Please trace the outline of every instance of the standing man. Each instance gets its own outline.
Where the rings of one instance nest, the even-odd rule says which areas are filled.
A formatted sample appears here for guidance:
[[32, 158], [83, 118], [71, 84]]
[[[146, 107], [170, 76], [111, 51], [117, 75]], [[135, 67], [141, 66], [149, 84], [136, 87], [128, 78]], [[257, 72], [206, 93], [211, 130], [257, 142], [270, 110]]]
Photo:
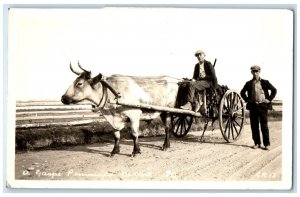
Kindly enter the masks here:
[[240, 93], [242, 97], [246, 103], [246, 107], [249, 111], [250, 115], [250, 121], [252, 133], [252, 137], [254, 142], [254, 149], [261, 147], [261, 140], [260, 138], [259, 123], [260, 125], [265, 150], [269, 150], [270, 146], [269, 132], [268, 123], [268, 109], [272, 109], [271, 101], [273, 100], [276, 95], [277, 91], [275, 87], [267, 80], [262, 79], [259, 77], [261, 68], [257, 65], [253, 65], [250, 69], [253, 76], [252, 80], [248, 81], [244, 86]]
[[[207, 88], [208, 88], [212, 87], [217, 88], [217, 84], [218, 85], [214, 67], [212, 66], [211, 62], [205, 60], [205, 53], [203, 50], [199, 50], [195, 52], [195, 53], [196, 58], [197, 56], [198, 62], [195, 66], [193, 76], [193, 78], [191, 82], [186, 85], [188, 85], [187, 90], [187, 95], [186, 100], [187, 100], [186, 104], [180, 107], [182, 109], [192, 110], [192, 108], [196, 113], [200, 108], [200, 104], [196, 101], [194, 102], [195, 93], [196, 89], [197, 91], [201, 91]], [[194, 108], [193, 109], [193, 104], [194, 104]]]

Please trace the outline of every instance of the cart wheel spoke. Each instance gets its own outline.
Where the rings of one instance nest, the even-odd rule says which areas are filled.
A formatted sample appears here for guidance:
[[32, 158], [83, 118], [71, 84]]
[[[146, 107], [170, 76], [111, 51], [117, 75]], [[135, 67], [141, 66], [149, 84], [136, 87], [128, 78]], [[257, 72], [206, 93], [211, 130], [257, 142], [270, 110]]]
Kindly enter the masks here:
[[230, 101], [229, 99], [230, 103], [230, 109], [233, 109], [234, 101], [234, 96], [231, 92], [230, 97]]
[[227, 138], [230, 139], [231, 129], [231, 124], [229, 120], [228, 123], [228, 134]]
[[181, 118], [180, 121], [180, 132], [179, 132], [181, 136], [183, 132], [182, 133], [183, 122]]
[[235, 139], [234, 132], [234, 125], [232, 121], [231, 122], [231, 127], [232, 135], [232, 139]]
[[[229, 98], [226, 98], [227, 105], [227, 109], [230, 109], [230, 103]], [[229, 93], [229, 95], [230, 95], [230, 94]]]
[[176, 122], [174, 122], [174, 125], [177, 125], [179, 123], [180, 119], [181, 118], [176, 118]]
[[239, 127], [243, 126], [235, 120], [234, 121]]
[[227, 119], [224, 123], [226, 122], [225, 131], [224, 129], [224, 134], [226, 134], [227, 130], [230, 130], [228, 129], [229, 125], [229, 119]]
[[184, 130], [188, 129], [186, 128], [186, 124], [187, 120], [185, 119], [183, 119], [183, 126]]
[[229, 126], [228, 139], [231, 139], [232, 131], [232, 124], [230, 120], [229, 122]]
[[[240, 132], [238, 130], [235, 125], [234, 123], [233, 125], [234, 129], [237, 135], [238, 136]], [[236, 122], [236, 121], [235, 120], [235, 122]]]
[[226, 107], [225, 105], [224, 112], [225, 113], [229, 113], [230, 111], [230, 106], [228, 104]]
[[181, 123], [181, 119], [179, 119], [177, 128], [176, 129], [176, 133], [178, 133], [178, 131], [181, 127], [180, 128]]
[[235, 111], [239, 111], [243, 110], [243, 106], [237, 105], [236, 104], [237, 109], [235, 109]]

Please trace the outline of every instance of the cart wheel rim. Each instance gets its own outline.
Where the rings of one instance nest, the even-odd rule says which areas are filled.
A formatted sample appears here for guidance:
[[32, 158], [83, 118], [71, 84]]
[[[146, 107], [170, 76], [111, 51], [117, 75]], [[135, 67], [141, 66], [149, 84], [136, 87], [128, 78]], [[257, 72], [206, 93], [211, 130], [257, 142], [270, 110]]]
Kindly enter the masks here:
[[219, 126], [224, 139], [228, 142], [232, 142], [237, 140], [241, 135], [243, 129], [245, 118], [245, 110], [243, 101], [240, 95], [236, 92], [232, 90], [228, 90], [224, 95], [220, 103], [219, 114]]
[[172, 128], [172, 132], [174, 136], [180, 138], [185, 136], [189, 131], [192, 125], [193, 121], [193, 116], [189, 115], [179, 114], [173, 114], [171, 120]]

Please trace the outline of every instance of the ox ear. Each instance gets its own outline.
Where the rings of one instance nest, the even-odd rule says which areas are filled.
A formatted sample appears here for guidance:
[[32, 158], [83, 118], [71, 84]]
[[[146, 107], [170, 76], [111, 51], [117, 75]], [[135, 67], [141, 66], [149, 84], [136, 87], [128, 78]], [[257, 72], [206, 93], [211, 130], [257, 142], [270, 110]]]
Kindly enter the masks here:
[[92, 84], [95, 84], [101, 81], [102, 77], [102, 75], [100, 72], [98, 75], [93, 78], [92, 79]]

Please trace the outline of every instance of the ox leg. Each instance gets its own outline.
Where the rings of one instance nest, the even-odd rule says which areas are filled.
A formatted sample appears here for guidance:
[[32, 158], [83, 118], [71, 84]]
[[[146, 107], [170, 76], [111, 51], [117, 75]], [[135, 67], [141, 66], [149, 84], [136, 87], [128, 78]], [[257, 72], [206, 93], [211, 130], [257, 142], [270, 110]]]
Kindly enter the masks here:
[[111, 153], [111, 156], [115, 156], [113, 155], [118, 154], [120, 153], [120, 145], [119, 147], [120, 139], [120, 131], [115, 131], [113, 134], [113, 135], [115, 142], [114, 147]]
[[131, 119], [131, 136], [133, 140], [134, 144], [134, 146], [133, 151], [131, 156], [134, 157], [138, 154], [141, 154], [141, 151], [139, 145], [138, 138], [139, 124], [139, 120], [135, 121], [132, 121]]
[[167, 151], [170, 147], [170, 140], [171, 128], [172, 130], [171, 125], [171, 118], [170, 114], [166, 113], [162, 113], [161, 116], [162, 121], [165, 127], [165, 138], [164, 143], [162, 149], [163, 151]]

